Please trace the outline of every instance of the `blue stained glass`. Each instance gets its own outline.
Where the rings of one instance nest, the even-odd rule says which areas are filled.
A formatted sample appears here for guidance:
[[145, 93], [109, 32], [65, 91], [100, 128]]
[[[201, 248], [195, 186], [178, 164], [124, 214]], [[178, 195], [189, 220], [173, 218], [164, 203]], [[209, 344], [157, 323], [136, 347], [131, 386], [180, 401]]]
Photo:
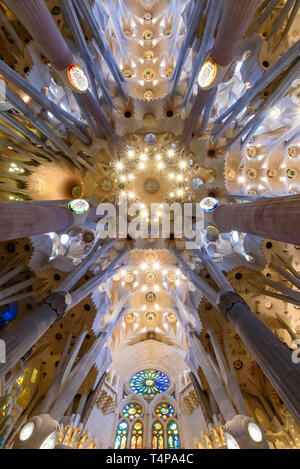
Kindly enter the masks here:
[[152, 397], [159, 394], [164, 393], [168, 388], [170, 383], [168, 377], [163, 373], [156, 370], [143, 370], [132, 377], [130, 382], [130, 386], [133, 392], [140, 395], [147, 397]]
[[128, 424], [126, 421], [122, 421], [119, 425], [117, 430], [117, 434], [115, 440], [114, 449], [124, 449], [126, 448], [128, 429]]
[[174, 422], [170, 422], [168, 426], [168, 445], [169, 449], [178, 449], [180, 448], [180, 444], [178, 432], [178, 427], [177, 423]]
[[8, 307], [7, 306], [5, 312], [1, 313], [0, 314], [0, 330], [4, 329], [7, 324], [16, 318], [18, 310], [18, 304], [15, 302], [11, 303], [10, 303]]

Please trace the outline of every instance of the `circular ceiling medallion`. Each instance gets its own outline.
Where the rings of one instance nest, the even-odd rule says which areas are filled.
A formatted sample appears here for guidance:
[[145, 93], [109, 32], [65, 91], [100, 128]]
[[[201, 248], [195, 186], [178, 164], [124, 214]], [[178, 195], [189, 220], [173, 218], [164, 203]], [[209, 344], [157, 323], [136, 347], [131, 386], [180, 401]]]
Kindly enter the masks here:
[[151, 265], [152, 264], [155, 262], [156, 258], [154, 254], [152, 253], [150, 253], [145, 256], [146, 263]]
[[148, 312], [146, 315], [146, 319], [149, 321], [153, 322], [156, 318], [156, 316], [155, 312]]
[[143, 32], [142, 37], [144, 41], [151, 41], [153, 38], [153, 32], [151, 30], [147, 30]]
[[288, 149], [288, 155], [292, 158], [293, 158], [297, 157], [298, 153], [298, 150], [296, 146], [290, 146]]
[[87, 76], [82, 68], [77, 65], [74, 64], [68, 67], [67, 73], [70, 84], [78, 91], [81, 92], [85, 92], [87, 91], [89, 86], [89, 82]]
[[83, 242], [88, 243], [93, 243], [95, 240], [95, 233], [93, 231], [89, 230], [84, 230], [82, 234], [82, 238]]
[[167, 273], [167, 280], [170, 282], [175, 282], [177, 279], [177, 275], [175, 271], [171, 271]]
[[173, 324], [174, 323], [177, 321], [177, 317], [175, 313], [169, 313], [167, 316], [167, 320], [171, 323]]
[[125, 322], [129, 324], [134, 322], [135, 320], [135, 315], [132, 313], [130, 313], [126, 315], [125, 318]]
[[147, 50], [149, 51], [145, 51], [144, 55], [146, 59], [153, 59], [154, 55], [154, 52], [151, 50]]
[[236, 177], [236, 173], [233, 169], [229, 169], [228, 171], [227, 169], [226, 175], [228, 179], [235, 179]]
[[251, 169], [248, 169], [246, 174], [249, 179], [255, 179], [257, 176], [257, 171], [255, 169], [249, 168]]
[[132, 76], [132, 70], [130, 69], [125, 69], [124, 71], [123, 69], [123, 74], [125, 78], [131, 78]]
[[288, 168], [286, 172], [286, 176], [291, 179], [295, 178], [296, 176], [297, 178], [298, 173], [297, 169], [293, 168]]
[[233, 365], [236, 370], [240, 370], [243, 366], [243, 362], [240, 360], [235, 360], [233, 363]]
[[146, 299], [148, 302], [152, 302], [155, 301], [156, 296], [155, 293], [151, 292], [148, 292], [146, 295]]
[[144, 99], [147, 101], [151, 101], [154, 97], [154, 92], [151, 90], [146, 90], [144, 93]]
[[147, 272], [145, 275], [146, 280], [150, 282], [151, 282], [155, 281], [156, 277], [156, 274], [154, 272], [150, 271], [151, 272]]
[[160, 184], [157, 179], [153, 178], [150, 178], [145, 181], [144, 186], [145, 191], [149, 194], [154, 194], [158, 192], [160, 188]]
[[106, 193], [111, 191], [113, 189], [113, 185], [112, 181], [108, 178], [104, 178], [100, 181], [99, 186], [101, 190], [101, 191]]
[[148, 69], [144, 71], [144, 79], [148, 81], [152, 80], [154, 77], [154, 72], [152, 70]]
[[277, 171], [275, 169], [271, 169], [267, 171], [267, 175], [269, 178], [273, 178], [277, 176]]
[[72, 192], [72, 197], [76, 198], [75, 199], [81, 196], [82, 194], [82, 187], [78, 185], [74, 186], [73, 185]]
[[128, 283], [132, 283], [135, 277], [133, 273], [131, 272], [126, 272], [126, 274], [124, 276], [124, 280]]
[[248, 157], [252, 158], [256, 157], [257, 153], [256, 147], [252, 146], [251, 146], [246, 149], [246, 153]]

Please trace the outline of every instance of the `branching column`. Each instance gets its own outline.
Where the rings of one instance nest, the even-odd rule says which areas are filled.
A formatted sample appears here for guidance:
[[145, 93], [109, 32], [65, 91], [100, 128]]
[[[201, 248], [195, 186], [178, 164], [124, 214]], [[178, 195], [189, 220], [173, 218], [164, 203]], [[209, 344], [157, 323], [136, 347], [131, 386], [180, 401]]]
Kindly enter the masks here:
[[300, 382], [300, 365], [293, 362], [292, 357], [292, 352], [249, 310], [248, 306], [240, 296], [232, 291], [221, 295], [219, 305], [222, 312], [226, 318], [233, 326], [246, 346], [278, 393], [282, 400], [298, 422], [300, 424], [300, 402], [299, 398]]
[[102, 367], [99, 374], [102, 375], [106, 370], [110, 364], [111, 360], [110, 354], [105, 350], [103, 348], [106, 342], [108, 335], [107, 333], [101, 333], [85, 356], [80, 361], [75, 368], [58, 398], [49, 413], [53, 419], [60, 421], [76, 394], [82, 384], [88, 375], [93, 366], [95, 365], [97, 358], [103, 356]]
[[234, 408], [230, 399], [224, 387], [216, 373], [209, 362], [208, 358], [204, 349], [201, 343], [194, 332], [189, 332], [189, 338], [194, 351], [195, 356], [198, 360], [198, 364], [201, 368], [206, 378], [213, 395], [226, 422], [234, 418], [237, 413]]
[[4, 377], [8, 371], [10, 371], [17, 362], [22, 358], [57, 319], [57, 313], [49, 305], [45, 304], [35, 309], [31, 314], [26, 316], [19, 322], [8, 330], [0, 334], [0, 340], [4, 341], [6, 348], [6, 363], [0, 365], [0, 378]]
[[291, 196], [272, 198], [267, 198], [248, 203], [232, 204], [234, 205], [224, 204], [217, 208], [213, 213], [213, 221], [222, 230], [228, 232], [235, 230], [241, 232], [248, 233], [283, 242], [300, 245], [300, 194]]
[[211, 54], [212, 57], [218, 65], [225, 66], [230, 64], [236, 54], [241, 41], [246, 32], [260, 2], [260, 0], [230, 0], [225, 3], [227, 3], [226, 7]]

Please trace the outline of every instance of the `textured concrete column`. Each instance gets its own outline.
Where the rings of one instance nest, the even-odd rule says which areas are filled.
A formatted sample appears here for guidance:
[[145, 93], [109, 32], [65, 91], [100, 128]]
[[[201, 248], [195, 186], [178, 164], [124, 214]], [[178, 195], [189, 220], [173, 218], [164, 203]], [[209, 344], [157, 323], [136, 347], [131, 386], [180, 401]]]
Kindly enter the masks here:
[[6, 363], [0, 365], [0, 379], [23, 357], [57, 319], [61, 318], [66, 313], [66, 302], [67, 296], [64, 291], [50, 295], [44, 304], [38, 307], [32, 312], [14, 324], [7, 330], [0, 334], [0, 340], [4, 340], [6, 347]]
[[0, 241], [4, 241], [16, 239], [49, 232], [62, 232], [67, 230], [73, 225], [74, 219], [72, 212], [68, 209], [64, 207], [46, 206], [41, 206], [23, 202], [14, 202], [10, 203], [0, 203]]
[[7, 6], [25, 26], [48, 59], [57, 70], [63, 70], [72, 62], [73, 56], [68, 46], [57, 27], [44, 1], [45, 0], [5, 0], [4, 2]]
[[241, 41], [247, 30], [250, 24], [258, 6], [260, 4], [260, 0], [228, 0], [226, 7], [211, 54], [212, 58], [221, 66], [225, 66], [230, 64], [236, 54]]
[[4, 376], [31, 348], [56, 320], [58, 315], [56, 313], [49, 305], [45, 304], [36, 309], [14, 325], [8, 330], [0, 334], [0, 340], [4, 341], [6, 345], [6, 363], [0, 365], [0, 378]]
[[219, 304], [222, 312], [226, 318], [233, 326], [246, 346], [278, 393], [282, 400], [298, 422], [300, 424], [300, 402], [299, 398], [300, 382], [300, 364], [293, 363], [292, 358], [292, 352], [249, 310], [248, 306], [238, 294], [230, 292], [221, 295]]
[[215, 210], [212, 215], [213, 221], [218, 227], [224, 231], [229, 232], [234, 230], [251, 234], [288, 243], [300, 245], [300, 194], [291, 196], [272, 198], [267, 198], [248, 203], [233, 204], [233, 205], [226, 204], [222, 205]]
[[189, 334], [191, 345], [194, 349], [195, 356], [196, 356], [199, 362], [199, 366], [202, 370], [206, 378], [212, 393], [225, 420], [228, 421], [232, 419], [237, 413], [234, 408], [230, 399], [223, 385], [209, 362], [204, 349], [201, 343], [197, 337], [195, 333], [191, 332]]

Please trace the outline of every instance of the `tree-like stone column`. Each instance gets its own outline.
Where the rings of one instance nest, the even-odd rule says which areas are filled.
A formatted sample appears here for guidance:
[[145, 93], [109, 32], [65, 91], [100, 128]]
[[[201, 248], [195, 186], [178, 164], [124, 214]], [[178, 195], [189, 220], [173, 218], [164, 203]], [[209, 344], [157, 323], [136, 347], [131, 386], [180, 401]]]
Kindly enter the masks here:
[[0, 334], [0, 340], [4, 340], [6, 351], [6, 361], [4, 364], [0, 364], [0, 379], [5, 376], [8, 371], [12, 369], [15, 364], [24, 356], [57, 319], [63, 315], [65, 311], [65, 295], [56, 293], [50, 296], [47, 303], [37, 307], [34, 311], [27, 315], [9, 329]]
[[251, 312], [248, 306], [240, 296], [234, 292], [228, 292], [220, 295], [219, 304], [222, 313], [233, 326], [246, 346], [261, 368], [264, 373], [276, 390], [284, 403], [296, 419], [300, 424], [300, 402], [299, 398], [300, 380], [300, 364], [293, 363], [292, 356], [292, 352]]
[[101, 369], [99, 373], [101, 376], [107, 369], [112, 361], [108, 350], [103, 348], [108, 338], [108, 333], [101, 333], [85, 356], [80, 360], [74, 369], [55, 403], [49, 413], [55, 420], [60, 421], [64, 415], [67, 409], [74, 398], [80, 387], [88, 375], [90, 371], [95, 364], [97, 359], [102, 359]]
[[6, 0], [4, 2], [7, 6], [25, 26], [43, 51], [47, 50], [47, 57], [55, 68], [58, 70], [63, 70], [72, 62], [73, 56], [64, 39], [58, 29], [44, 1], [42, 0]]
[[69, 230], [74, 222], [74, 217], [72, 213], [68, 208], [55, 206], [48, 206], [32, 204], [29, 202], [12, 202], [10, 203], [0, 203], [0, 241], [12, 240], [50, 232], [61, 232]]
[[236, 231], [253, 234], [258, 236], [288, 243], [300, 245], [300, 194], [297, 195], [273, 198], [266, 198], [249, 203], [231, 204], [225, 204], [218, 207], [212, 214], [213, 222], [221, 229], [226, 232]]
[[230, 64], [236, 54], [241, 41], [246, 32], [260, 2], [260, 0], [228, 0], [226, 6], [225, 12], [223, 16], [213, 48], [211, 52], [211, 56], [216, 62], [218, 64], [222, 66], [226, 66]]
[[225, 421], [230, 421], [237, 413], [233, 406], [231, 401], [224, 387], [216, 373], [209, 362], [208, 358], [204, 349], [201, 343], [194, 332], [189, 332], [189, 339], [194, 352], [195, 357], [198, 361], [198, 365], [202, 370], [208, 383], [212, 393], [224, 418]]

